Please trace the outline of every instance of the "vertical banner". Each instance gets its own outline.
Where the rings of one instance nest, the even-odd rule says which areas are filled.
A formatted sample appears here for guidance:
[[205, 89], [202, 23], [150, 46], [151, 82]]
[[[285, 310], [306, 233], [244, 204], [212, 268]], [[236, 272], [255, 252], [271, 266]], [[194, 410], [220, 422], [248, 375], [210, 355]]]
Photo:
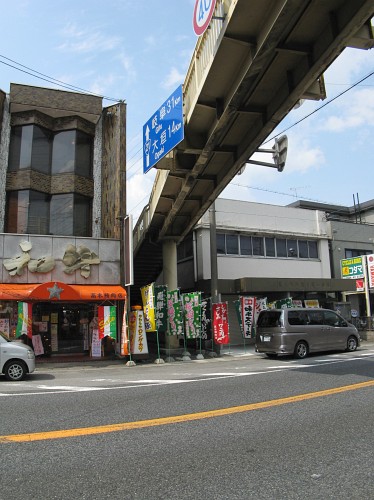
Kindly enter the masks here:
[[106, 336], [110, 336], [111, 338], [116, 339], [116, 306], [98, 306], [98, 320], [99, 338], [101, 339]]
[[241, 302], [240, 300], [236, 300], [235, 302], [234, 300], [234, 305], [240, 329], [241, 334], [243, 338], [245, 338], [244, 335], [243, 324], [241, 310]]
[[92, 330], [91, 351], [91, 356], [94, 357], [101, 357], [102, 353], [102, 345], [101, 340], [99, 336], [99, 330], [95, 328]]
[[146, 333], [145, 328], [145, 316], [143, 310], [135, 310], [130, 312], [129, 317], [130, 344], [130, 352], [133, 354], [148, 354], [148, 349]]
[[145, 325], [145, 329], [147, 332], [156, 331], [155, 319], [154, 300], [154, 283], [141, 287], [141, 293], [143, 305]]
[[255, 307], [255, 313], [254, 322], [254, 326], [256, 326], [258, 317], [260, 312], [267, 309], [267, 298], [256, 298]]
[[243, 334], [243, 338], [247, 339], [252, 338], [252, 329], [254, 325], [255, 307], [256, 301], [256, 297], [246, 297], [242, 296], [244, 297], [240, 297], [240, 301], [242, 322], [243, 329], [242, 330]]
[[16, 337], [20, 337], [22, 335], [26, 335], [30, 338], [32, 338], [32, 304], [24, 302], [18, 302], [18, 320], [16, 330]]
[[187, 339], [193, 339], [200, 338], [201, 332], [201, 292], [194, 292], [190, 293], [182, 294], [185, 323], [185, 333]]
[[179, 289], [167, 292], [167, 298], [168, 320], [168, 330], [167, 334], [171, 336], [176, 335], [183, 335], [183, 317], [181, 308], [180, 297]]
[[374, 254], [371, 254], [366, 256], [367, 264], [368, 283], [368, 287], [370, 288], [374, 288]]
[[157, 331], [162, 332], [166, 332], [168, 327], [167, 316], [167, 285], [160, 285], [155, 287], [155, 317], [156, 327]]
[[120, 352], [121, 356], [125, 356], [129, 355], [129, 341], [127, 325], [126, 303], [125, 302], [124, 307], [122, 322], [121, 337], [120, 348]]
[[228, 313], [228, 307], [227, 303], [212, 303], [213, 332], [214, 342], [217, 344], [230, 344], [229, 334]]
[[211, 299], [206, 299], [202, 301], [201, 306], [201, 336], [202, 340], [210, 340], [212, 337], [211, 304]]

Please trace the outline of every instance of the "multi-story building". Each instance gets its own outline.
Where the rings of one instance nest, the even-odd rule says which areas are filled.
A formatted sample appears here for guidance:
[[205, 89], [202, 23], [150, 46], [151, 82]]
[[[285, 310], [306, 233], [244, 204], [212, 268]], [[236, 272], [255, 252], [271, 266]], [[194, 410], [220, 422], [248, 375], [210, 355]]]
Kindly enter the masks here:
[[[357, 224], [353, 214], [348, 222], [331, 220], [332, 205], [312, 205], [301, 202], [297, 205], [279, 206], [222, 199], [216, 199], [214, 213], [206, 213], [196, 226], [193, 232], [178, 248], [178, 282], [182, 291], [197, 290], [203, 291], [207, 297], [212, 295], [212, 269], [217, 268], [217, 287], [222, 301], [228, 301], [232, 342], [238, 342], [241, 336], [234, 305], [239, 296], [247, 295], [265, 298], [270, 302], [288, 298], [300, 301], [318, 301], [319, 306], [341, 307], [341, 301], [350, 300], [352, 309], [360, 307], [360, 314], [364, 313], [362, 306], [362, 294], [357, 294], [355, 280], [342, 279], [340, 269], [340, 259], [359, 253], [374, 253], [373, 232], [368, 218], [372, 217], [373, 204], [368, 202], [366, 216], [367, 224]], [[210, 240], [216, 234], [217, 253], [212, 256]], [[216, 266], [212, 264], [213, 258], [217, 259]], [[338, 234], [343, 238], [338, 241]]]
[[[82, 352], [91, 346], [87, 336], [89, 325], [96, 330], [98, 306], [117, 306], [116, 310], [122, 309], [127, 292], [121, 287], [120, 240], [122, 219], [126, 212], [126, 105], [122, 101], [103, 109], [102, 98], [92, 95], [15, 84], [11, 84], [9, 94], [0, 91], [0, 327], [12, 337], [20, 321], [19, 304], [32, 304], [29, 324], [34, 334], [42, 337], [45, 351], [51, 353]], [[121, 325], [120, 315], [117, 315], [117, 332]]]

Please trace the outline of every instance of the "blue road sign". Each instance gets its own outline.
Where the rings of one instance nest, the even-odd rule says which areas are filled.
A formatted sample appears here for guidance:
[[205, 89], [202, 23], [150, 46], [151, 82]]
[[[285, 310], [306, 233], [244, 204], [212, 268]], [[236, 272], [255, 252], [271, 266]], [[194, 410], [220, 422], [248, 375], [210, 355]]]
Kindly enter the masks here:
[[183, 140], [184, 136], [183, 109], [183, 93], [181, 84], [174, 92], [162, 105], [143, 126], [143, 173], [146, 173], [162, 158], [178, 144]]

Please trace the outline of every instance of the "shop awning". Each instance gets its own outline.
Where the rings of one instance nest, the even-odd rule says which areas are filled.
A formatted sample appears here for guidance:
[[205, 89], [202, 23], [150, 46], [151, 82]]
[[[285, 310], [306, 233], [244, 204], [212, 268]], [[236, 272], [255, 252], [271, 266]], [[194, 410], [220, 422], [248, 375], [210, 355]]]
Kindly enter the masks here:
[[72, 285], [61, 282], [49, 282], [40, 284], [0, 284], [0, 300], [35, 301], [51, 301], [55, 302], [78, 301], [113, 301], [126, 299], [126, 290], [122, 287], [118, 285]]

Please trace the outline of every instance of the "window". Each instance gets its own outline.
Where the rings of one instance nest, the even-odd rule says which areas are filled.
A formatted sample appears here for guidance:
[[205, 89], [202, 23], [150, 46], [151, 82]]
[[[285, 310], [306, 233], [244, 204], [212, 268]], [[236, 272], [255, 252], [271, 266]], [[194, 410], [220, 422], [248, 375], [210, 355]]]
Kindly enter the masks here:
[[93, 153], [93, 141], [92, 137], [80, 131], [76, 131], [76, 163], [75, 174], [86, 177], [92, 177]]
[[252, 238], [249, 236], [242, 236], [241, 234], [240, 239], [240, 254], [243, 255], [252, 255]]
[[264, 254], [264, 241], [263, 237], [252, 237], [253, 253], [253, 255], [258, 256], [263, 256]]
[[226, 254], [225, 239], [225, 234], [217, 234], [216, 236], [217, 254]]
[[370, 251], [372, 250], [349, 249], [345, 249], [345, 258], [349, 258], [358, 257], [364, 255], [368, 255], [374, 252]]
[[275, 257], [275, 242], [274, 238], [265, 238], [265, 242], [266, 254], [267, 257]]
[[47, 130], [35, 125], [21, 126], [13, 127], [11, 131], [9, 154], [9, 170], [14, 171], [31, 168], [44, 173], [49, 174], [50, 170], [51, 148], [51, 133]]
[[314, 259], [318, 259], [318, 242], [313, 240], [303, 240], [268, 237], [243, 235], [239, 235], [227, 233], [217, 234], [217, 253], [221, 255], [235, 255], [259, 257], [259, 256], [271, 258]]
[[50, 208], [50, 230], [51, 234], [62, 235], [87, 236], [91, 236], [92, 232], [90, 224], [91, 218], [91, 200], [88, 198], [80, 195], [68, 194], [64, 194], [60, 195], [54, 195], [51, 197]]
[[297, 240], [295, 240], [287, 239], [287, 257], [294, 258], [298, 257]]
[[46, 194], [30, 190], [17, 191], [9, 192], [7, 196], [6, 222], [5, 224], [6, 232], [25, 234], [49, 234], [49, 200], [50, 196]]
[[239, 253], [239, 248], [238, 237], [237, 235], [227, 234], [226, 237], [226, 253], [229, 254], [234, 255], [238, 255]]
[[75, 162], [75, 153], [76, 131], [73, 130], [69, 131], [65, 131], [56, 133], [53, 141], [52, 166], [52, 172], [53, 174], [69, 172], [74, 172]]
[[287, 257], [286, 239], [276, 239], [276, 247], [277, 257]]

